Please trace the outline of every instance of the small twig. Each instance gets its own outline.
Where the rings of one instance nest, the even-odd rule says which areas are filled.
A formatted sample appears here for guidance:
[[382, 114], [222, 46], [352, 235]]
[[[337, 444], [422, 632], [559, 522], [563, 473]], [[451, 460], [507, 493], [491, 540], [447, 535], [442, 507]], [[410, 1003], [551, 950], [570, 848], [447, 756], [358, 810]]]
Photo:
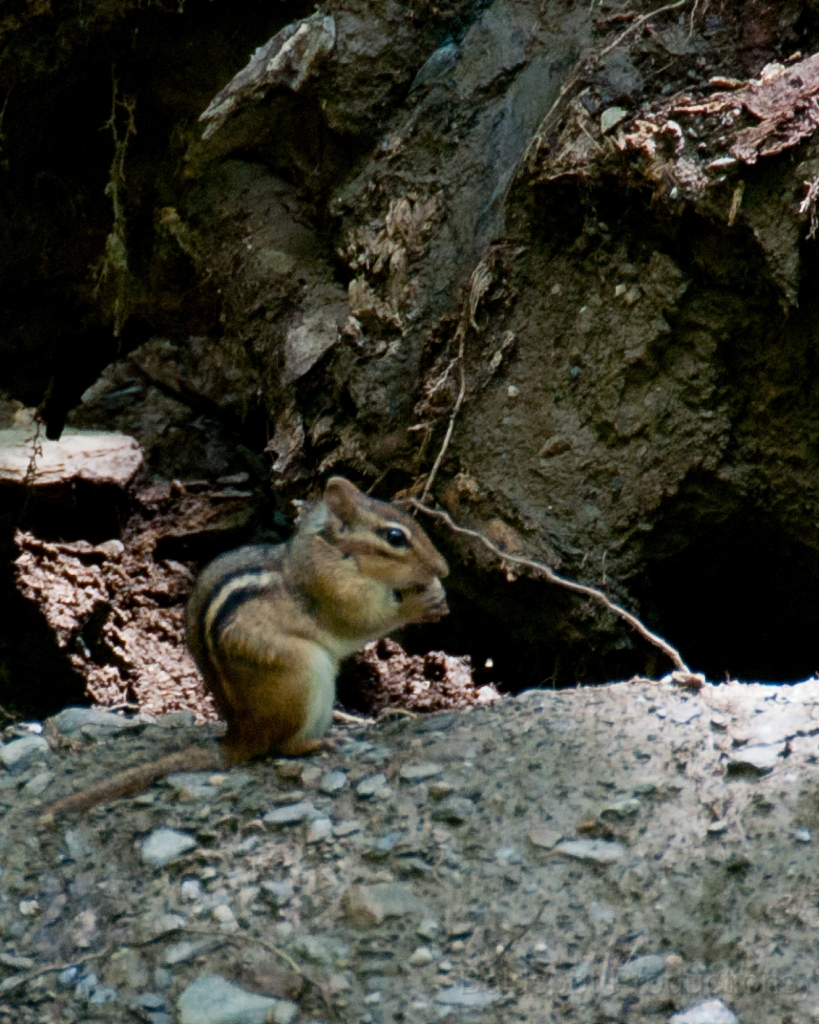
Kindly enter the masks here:
[[[676, 2], [659, 7], [645, 15], [639, 17], [610, 44], [602, 49], [596, 56], [599, 59], [605, 56], [620, 45], [627, 36], [646, 23], [659, 15], [667, 12], [687, 5], [691, 0], [676, 0]], [[697, 2], [695, 0], [694, 9], [696, 12]]]
[[692, 0], [676, 0], [676, 2], [660, 7], [636, 19], [609, 44], [599, 51], [593, 51], [582, 61], [575, 68], [568, 77], [551, 106], [542, 119], [538, 130], [527, 149], [523, 162], [527, 160], [533, 148], [537, 149], [546, 127], [550, 122], [553, 115], [561, 108], [566, 97], [577, 85], [586, 69], [595, 62], [606, 56], [620, 45], [629, 35], [652, 19], [659, 15], [686, 5]]
[[440, 449], [425, 483], [421, 498], [424, 502], [429, 494], [450, 443], [454, 429], [455, 422], [466, 393], [466, 377], [464, 363], [464, 345], [466, 330], [466, 325], [462, 322], [458, 329], [459, 340], [457, 360], [460, 380], [458, 395], [449, 419], [446, 433]]
[[0, 995], [6, 995], [26, 985], [40, 976], [50, 973], [59, 973], [71, 967], [78, 966], [94, 960], [106, 957], [113, 948], [114, 943], [109, 943], [100, 951], [86, 955], [68, 963], [58, 964], [51, 964], [30, 970], [24, 974], [13, 975], [0, 982]]
[[626, 622], [648, 642], [662, 651], [672, 662], [676, 669], [689, 675], [694, 675], [677, 650], [661, 637], [649, 629], [634, 615], [611, 600], [601, 591], [591, 586], [585, 585], [559, 575], [546, 564], [530, 559], [503, 551], [485, 536], [479, 532], [456, 524], [447, 512], [431, 508], [418, 499], [410, 498], [409, 503], [418, 510], [441, 520], [454, 532], [476, 539], [503, 561], [524, 566], [542, 574], [548, 581], [571, 591], [598, 601], [614, 614]]
[[333, 721], [351, 725], [364, 727], [373, 724], [373, 719], [361, 718], [339, 710], [334, 708], [333, 715]]
[[248, 942], [262, 946], [269, 952], [283, 960], [292, 970], [307, 981], [311, 980], [304, 971], [290, 956], [278, 947], [257, 936], [245, 934], [241, 932], [223, 932], [210, 929], [200, 929], [186, 926], [181, 930], [188, 934], [216, 937], [228, 942]]

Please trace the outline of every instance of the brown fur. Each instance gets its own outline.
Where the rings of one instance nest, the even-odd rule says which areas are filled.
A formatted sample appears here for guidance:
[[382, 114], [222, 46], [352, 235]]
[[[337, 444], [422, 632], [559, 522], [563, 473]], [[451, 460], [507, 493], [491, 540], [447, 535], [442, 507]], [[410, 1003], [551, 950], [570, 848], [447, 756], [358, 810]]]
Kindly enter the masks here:
[[[168, 772], [216, 769], [269, 754], [300, 755], [316, 751], [330, 722], [339, 660], [365, 644], [409, 623], [435, 621], [448, 612], [440, 579], [448, 574], [448, 566], [419, 525], [397, 506], [368, 497], [341, 476], [328, 480], [322, 500], [306, 507], [293, 538], [287, 545], [246, 547], [221, 556], [204, 569], [194, 587], [187, 607], [188, 645], [228, 729], [219, 749], [182, 751], [124, 772], [95, 788], [67, 797], [46, 809], [53, 815], [85, 810], [101, 802], [137, 792]], [[392, 528], [402, 531], [407, 543], [394, 547], [384, 534]]]

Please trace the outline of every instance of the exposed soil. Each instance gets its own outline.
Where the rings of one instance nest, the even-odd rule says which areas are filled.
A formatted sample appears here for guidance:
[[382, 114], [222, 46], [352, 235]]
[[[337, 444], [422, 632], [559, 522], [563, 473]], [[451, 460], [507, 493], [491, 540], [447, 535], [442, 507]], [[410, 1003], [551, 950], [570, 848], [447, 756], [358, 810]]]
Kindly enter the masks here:
[[[186, 726], [184, 718], [56, 722], [47, 729], [53, 751], [35, 750], [2, 776], [0, 923], [3, 939], [0, 1019], [20, 1024], [48, 1021], [188, 1021], [181, 996], [202, 973], [216, 974], [254, 992], [285, 999], [299, 1020], [387, 1021], [666, 1021], [675, 1011], [718, 998], [744, 1022], [809, 1024], [819, 1008], [815, 869], [818, 683], [790, 687], [721, 685], [687, 696], [666, 683], [642, 681], [562, 692], [534, 691], [482, 708], [333, 731], [338, 750], [310, 759], [262, 763], [218, 776], [179, 777], [140, 796], [49, 828], [32, 822], [38, 803], [212, 734], [214, 726]], [[181, 830], [190, 847], [165, 867], [148, 862], [145, 842], [159, 827]], [[734, 1021], [713, 1006], [702, 1021]]]

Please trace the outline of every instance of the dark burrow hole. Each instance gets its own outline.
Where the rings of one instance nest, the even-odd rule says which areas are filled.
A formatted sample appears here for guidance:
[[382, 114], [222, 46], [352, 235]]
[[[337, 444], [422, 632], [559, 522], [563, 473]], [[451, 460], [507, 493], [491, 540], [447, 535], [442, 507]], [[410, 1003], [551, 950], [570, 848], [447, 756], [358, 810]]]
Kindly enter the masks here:
[[644, 619], [679, 650], [688, 664], [716, 683], [728, 677], [748, 681], [791, 682], [807, 678], [819, 670], [819, 553], [784, 535], [781, 529], [736, 513], [671, 556], [656, 560], [648, 573], [641, 601]]

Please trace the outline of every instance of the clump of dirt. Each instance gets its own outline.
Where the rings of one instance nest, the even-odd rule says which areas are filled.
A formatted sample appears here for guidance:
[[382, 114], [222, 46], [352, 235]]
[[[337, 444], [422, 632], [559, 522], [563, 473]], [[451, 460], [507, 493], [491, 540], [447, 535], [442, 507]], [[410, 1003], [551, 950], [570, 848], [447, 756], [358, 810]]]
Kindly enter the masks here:
[[342, 679], [339, 690], [339, 697], [345, 705], [378, 714], [392, 708], [429, 712], [470, 707], [491, 703], [501, 696], [493, 683], [479, 687], [474, 683], [470, 656], [455, 657], [440, 651], [431, 651], [423, 655], [408, 654], [396, 640], [385, 638], [366, 646]]

